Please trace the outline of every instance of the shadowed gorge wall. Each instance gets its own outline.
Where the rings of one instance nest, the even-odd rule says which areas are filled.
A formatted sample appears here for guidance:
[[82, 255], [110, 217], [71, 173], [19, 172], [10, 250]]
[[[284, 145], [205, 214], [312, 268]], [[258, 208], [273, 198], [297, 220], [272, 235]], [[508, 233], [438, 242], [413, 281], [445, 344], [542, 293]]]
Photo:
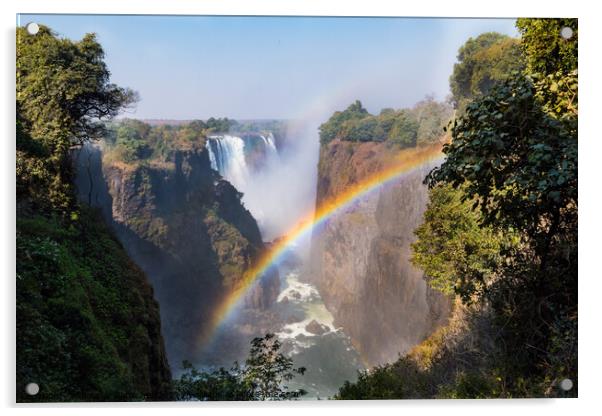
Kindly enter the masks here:
[[[97, 212], [84, 206], [79, 209], [78, 219], [67, 226], [57, 219], [40, 216], [22, 216], [18, 218], [17, 239], [17, 321], [16, 325], [17, 365], [17, 402], [107, 401], [172, 400], [171, 377], [162, 335], [159, 308], [152, 288], [142, 270], [131, 261], [126, 252]], [[33, 381], [40, 386], [40, 393], [34, 396], [26, 394], [25, 386]]]
[[[446, 322], [450, 309], [449, 300], [426, 285], [421, 271], [410, 264], [411, 244], [415, 239], [413, 231], [422, 219], [428, 196], [427, 189], [421, 182], [432, 166], [424, 166], [395, 182], [362, 199], [328, 221], [322, 230], [312, 237], [312, 270], [308, 278], [317, 286], [328, 308], [334, 316], [336, 325], [342, 326], [368, 366], [393, 361], [428, 336], [436, 327]], [[397, 150], [384, 143], [356, 143], [336, 140], [321, 147], [318, 175], [317, 205], [366, 177], [384, 168]]]
[[[257, 223], [241, 203], [238, 191], [211, 169], [208, 153], [205, 148], [174, 150], [166, 160], [141, 163], [126, 163], [103, 154], [99, 148], [88, 146], [79, 157], [78, 187], [81, 198], [101, 207], [105, 216], [111, 220], [120, 239], [134, 260], [146, 272], [154, 287], [161, 309], [162, 324], [169, 358], [175, 371], [184, 359], [193, 360], [199, 352], [198, 337], [209, 320], [211, 311], [217, 301], [228, 293], [252, 261], [264, 249]], [[279, 283], [277, 272], [266, 276], [245, 298], [246, 306], [262, 309], [270, 305], [278, 295]]]

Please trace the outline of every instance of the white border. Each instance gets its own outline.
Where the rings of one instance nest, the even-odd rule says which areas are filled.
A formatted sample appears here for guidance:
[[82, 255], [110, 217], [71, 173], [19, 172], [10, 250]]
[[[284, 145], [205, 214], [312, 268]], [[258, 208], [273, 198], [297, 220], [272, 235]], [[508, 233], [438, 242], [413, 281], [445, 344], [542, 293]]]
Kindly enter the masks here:
[[[306, 415], [310, 412], [329, 413], [335, 412], [347, 415], [364, 415], [372, 409], [386, 413], [465, 415], [471, 413], [498, 415], [527, 412], [565, 415], [594, 413], [599, 406], [596, 399], [602, 396], [600, 356], [601, 335], [599, 299], [602, 291], [599, 257], [601, 186], [602, 176], [597, 168], [602, 150], [601, 126], [594, 122], [600, 119], [601, 105], [599, 42], [601, 35], [602, 17], [595, 9], [595, 1], [529, 1], [521, 0], [479, 1], [456, 0], [439, 2], [431, 0], [404, 2], [336, 0], [329, 1], [293, 0], [225, 0], [217, 1], [185, 0], [101, 0], [85, 1], [63, 0], [5, 0], [0, 2], [2, 25], [2, 116], [1, 183], [0, 187], [3, 237], [0, 251], [4, 268], [1, 305], [2, 319], [0, 366], [0, 403], [9, 410], [3, 414], [30, 414], [37, 410], [47, 415], [79, 415], [83, 413], [105, 415], [107, 406], [119, 406], [111, 413], [128, 414], [135, 410], [146, 415], [162, 415], [168, 412], [199, 414], [214, 412], [251, 415], [268, 414]], [[182, 14], [231, 15], [302, 15], [488, 17], [579, 17], [579, 48], [581, 100], [579, 165], [580, 179], [580, 257], [579, 376], [580, 398], [575, 400], [402, 401], [376, 402], [324, 402], [216, 404], [156, 403], [134, 404], [76, 404], [27, 407], [14, 405], [14, 231], [14, 153], [15, 71], [14, 64], [16, 15], [20, 13]]]

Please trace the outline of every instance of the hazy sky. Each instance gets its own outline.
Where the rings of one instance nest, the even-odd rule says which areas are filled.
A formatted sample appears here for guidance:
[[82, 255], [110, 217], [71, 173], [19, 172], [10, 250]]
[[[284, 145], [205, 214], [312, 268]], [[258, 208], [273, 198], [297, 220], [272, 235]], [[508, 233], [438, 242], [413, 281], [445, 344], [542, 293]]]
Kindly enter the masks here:
[[20, 24], [24, 25], [31, 21], [47, 25], [60, 35], [79, 40], [86, 32], [95, 32], [106, 53], [106, 59], [114, 83], [136, 89], [142, 97], [134, 113], [127, 116], [138, 118], [191, 119], [225, 116], [240, 119], [261, 118], [299, 118], [316, 106], [328, 103], [327, 108], [343, 108], [354, 99], [360, 99], [371, 112], [378, 112], [381, 108], [410, 106], [429, 93], [442, 100], [449, 92], [448, 80], [459, 48], [469, 37], [488, 31], [496, 31], [518, 37], [513, 19], [324, 18], [300, 17], [249, 17], [20, 15]]

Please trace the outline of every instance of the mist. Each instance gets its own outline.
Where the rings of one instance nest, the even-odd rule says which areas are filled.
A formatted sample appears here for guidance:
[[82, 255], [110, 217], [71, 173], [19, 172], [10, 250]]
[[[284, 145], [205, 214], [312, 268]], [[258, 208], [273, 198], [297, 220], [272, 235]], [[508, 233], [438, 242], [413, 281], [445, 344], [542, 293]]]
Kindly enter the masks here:
[[316, 120], [290, 121], [286, 130], [285, 144], [279, 148], [277, 157], [267, 158], [261, 168], [250, 172], [248, 179], [236, 184], [239, 191], [243, 193], [242, 201], [257, 221], [264, 241], [270, 241], [283, 236], [304, 217], [312, 213], [315, 206], [315, 201], [317, 174], [317, 166], [319, 154], [318, 124]]

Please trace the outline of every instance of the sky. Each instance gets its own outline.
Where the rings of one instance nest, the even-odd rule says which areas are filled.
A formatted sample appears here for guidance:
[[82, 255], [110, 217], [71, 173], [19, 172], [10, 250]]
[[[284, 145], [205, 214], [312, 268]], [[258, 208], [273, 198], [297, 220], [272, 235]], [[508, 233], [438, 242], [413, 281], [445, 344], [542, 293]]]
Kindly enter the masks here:
[[105, 51], [112, 82], [138, 91], [141, 99], [136, 108], [128, 113], [127, 117], [145, 119], [205, 119], [211, 117], [227, 117], [237, 119], [300, 119], [317, 107], [325, 111], [342, 109], [358, 98], [370, 112], [377, 113], [385, 107], [400, 108], [409, 107], [429, 94], [442, 101], [449, 93], [449, 78], [456, 60], [457, 50], [467, 39], [488, 31], [495, 31], [517, 37], [513, 19], [340, 18], [330, 17], [125, 16], [107, 15], [19, 15], [18, 22], [23, 26], [30, 22], [47, 25], [62, 37], [78, 40], [86, 33], [95, 32]]

